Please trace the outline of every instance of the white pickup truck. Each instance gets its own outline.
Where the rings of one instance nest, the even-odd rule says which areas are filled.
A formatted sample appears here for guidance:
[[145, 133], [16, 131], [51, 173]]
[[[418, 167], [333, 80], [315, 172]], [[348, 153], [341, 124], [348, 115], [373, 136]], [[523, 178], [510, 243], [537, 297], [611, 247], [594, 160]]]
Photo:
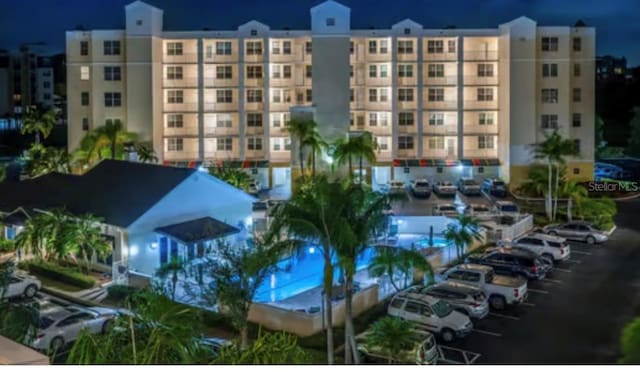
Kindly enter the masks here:
[[508, 305], [516, 305], [522, 303], [526, 299], [528, 286], [526, 279], [519, 277], [515, 277], [496, 275], [492, 267], [476, 264], [461, 264], [447, 270], [440, 275], [445, 280], [472, 285], [482, 289], [489, 299], [490, 306], [497, 310], [502, 310]]

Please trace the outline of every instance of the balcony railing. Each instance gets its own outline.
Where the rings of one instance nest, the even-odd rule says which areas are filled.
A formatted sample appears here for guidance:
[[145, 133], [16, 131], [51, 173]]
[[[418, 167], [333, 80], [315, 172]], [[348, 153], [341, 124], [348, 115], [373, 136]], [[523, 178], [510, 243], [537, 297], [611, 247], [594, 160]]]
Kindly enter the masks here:
[[458, 76], [454, 75], [451, 75], [439, 77], [429, 77], [427, 73], [424, 74], [424, 79], [423, 81], [424, 85], [457, 85], [458, 80]]
[[457, 60], [458, 56], [458, 52], [450, 52], [432, 53], [428, 53], [426, 46], [425, 46], [423, 54], [423, 59], [429, 61], [436, 61], [453, 60]]
[[425, 108], [432, 109], [456, 109], [458, 105], [458, 102], [454, 100], [436, 101], [430, 101], [427, 99], [425, 99], [424, 106]]
[[245, 157], [245, 159], [264, 159], [265, 157], [265, 151], [261, 150], [246, 150], [244, 155]]
[[193, 112], [198, 110], [198, 103], [193, 102], [189, 102], [185, 103], [165, 103], [164, 106], [164, 112]]
[[464, 157], [490, 158], [496, 158], [498, 154], [498, 152], [497, 148], [491, 149], [482, 149], [472, 148], [474, 149], [465, 148], [463, 151]]
[[199, 157], [199, 153], [196, 151], [164, 151], [164, 157], [163, 155], [164, 160], [183, 161], [197, 160]]
[[471, 50], [463, 52], [463, 57], [465, 61], [474, 60], [482, 61], [493, 60], [498, 60], [498, 50]]
[[428, 134], [438, 134], [457, 135], [458, 129], [456, 124], [434, 125], [429, 125], [427, 119], [423, 126], [423, 133]]
[[229, 127], [216, 127], [218, 126], [205, 125], [204, 130], [204, 135], [207, 136], [221, 136], [238, 135], [239, 133], [239, 128], [235, 126]]
[[198, 79], [196, 78], [173, 79], [168, 79], [167, 78], [163, 79], [163, 87], [166, 88], [180, 88], [182, 87], [187, 88], [192, 87], [194, 88], [198, 86]]
[[498, 105], [497, 99], [490, 101], [467, 100], [464, 101], [464, 109], [497, 109]]
[[178, 63], [176, 64], [183, 63], [197, 63], [198, 59], [198, 53], [184, 53], [180, 55], [168, 55], [165, 51], [162, 57], [163, 63], [167, 63], [171, 64]]
[[203, 81], [204, 87], [235, 87], [239, 86], [238, 78], [226, 79], [208, 78], [204, 78]]
[[465, 85], [497, 85], [498, 83], [498, 77], [494, 75], [494, 76], [485, 77], [474, 75], [465, 75], [464, 77], [464, 81], [463, 81]]

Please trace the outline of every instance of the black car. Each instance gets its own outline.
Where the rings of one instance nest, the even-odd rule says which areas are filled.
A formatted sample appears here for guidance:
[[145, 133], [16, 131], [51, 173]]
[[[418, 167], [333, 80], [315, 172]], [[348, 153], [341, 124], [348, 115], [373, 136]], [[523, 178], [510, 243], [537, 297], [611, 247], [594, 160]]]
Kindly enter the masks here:
[[514, 249], [498, 248], [485, 253], [469, 256], [468, 261], [471, 263], [481, 264], [493, 267], [496, 274], [516, 276], [523, 276], [529, 279], [543, 279], [551, 268], [549, 264], [541, 259], [535, 254], [527, 251]]
[[481, 190], [485, 193], [489, 195], [500, 197], [506, 197], [506, 187], [505, 182], [499, 179], [493, 178], [489, 178], [485, 179], [481, 186]]

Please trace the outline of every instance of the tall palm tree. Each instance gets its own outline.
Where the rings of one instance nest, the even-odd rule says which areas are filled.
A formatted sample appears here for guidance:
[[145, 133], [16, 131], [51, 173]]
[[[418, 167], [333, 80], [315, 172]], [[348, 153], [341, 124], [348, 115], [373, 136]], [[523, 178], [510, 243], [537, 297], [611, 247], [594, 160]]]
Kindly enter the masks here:
[[470, 216], [464, 215], [458, 215], [456, 223], [449, 223], [443, 235], [445, 239], [451, 244], [456, 246], [457, 257], [461, 257], [464, 252], [464, 247], [470, 245], [475, 241], [479, 241], [483, 238], [480, 233], [480, 229], [478, 220]]
[[546, 196], [548, 191], [548, 177], [547, 170], [543, 167], [539, 165], [534, 165], [529, 168], [528, 173], [528, 178], [522, 182], [522, 183], [519, 187], [521, 192], [529, 196]]
[[375, 247], [376, 252], [368, 267], [370, 275], [378, 277], [386, 274], [389, 278], [390, 282], [396, 291], [400, 291], [401, 288], [395, 282], [394, 277], [396, 272], [400, 271], [405, 278], [405, 287], [406, 285], [406, 277], [408, 277], [413, 269], [416, 269], [426, 273], [431, 278], [433, 275], [433, 269], [429, 262], [423, 254], [418, 251], [411, 249], [404, 249], [392, 246], [379, 245]]
[[241, 190], [248, 191], [251, 181], [251, 176], [243, 170], [239, 168], [232, 167], [229, 163], [223, 162], [222, 166], [210, 167], [209, 170], [209, 174], [220, 179], [225, 182]]
[[31, 178], [54, 172], [65, 173], [71, 173], [71, 158], [66, 149], [62, 149], [51, 147], [44, 147], [41, 145], [34, 145], [29, 151], [29, 160], [26, 168]]
[[544, 141], [533, 145], [534, 147], [534, 158], [537, 159], [546, 161], [548, 174], [547, 181], [547, 192], [545, 196], [545, 209], [548, 219], [552, 221], [552, 200], [553, 196], [552, 181], [552, 167], [557, 155], [557, 148], [560, 140], [560, 136], [555, 130], [552, 135], [546, 135], [546, 136]]
[[560, 187], [559, 194], [560, 196], [568, 198], [569, 200], [567, 207], [567, 217], [568, 221], [572, 222], [572, 210], [574, 203], [579, 210], [584, 199], [588, 197], [588, 192], [586, 188], [574, 180], [565, 180]]
[[353, 178], [353, 158], [358, 156], [359, 152], [359, 145], [358, 140], [354, 137], [347, 138], [341, 138], [337, 140], [334, 144], [335, 149], [333, 154], [336, 165], [341, 166], [348, 163], [349, 178]]
[[356, 145], [357, 150], [356, 155], [358, 157], [359, 165], [359, 175], [360, 173], [359, 180], [361, 184], [363, 181], [363, 160], [366, 160], [369, 164], [373, 164], [376, 160], [376, 156], [375, 152], [377, 148], [377, 144], [374, 140], [373, 136], [370, 132], [366, 131], [353, 138], [355, 139]]
[[156, 276], [162, 280], [164, 288], [164, 283], [166, 279], [170, 277], [170, 281], [169, 292], [171, 295], [171, 301], [175, 300], [175, 296], [177, 287], [177, 283], [179, 279], [179, 274], [186, 274], [185, 263], [181, 260], [176, 258], [172, 258], [169, 262], [161, 265], [156, 271]]
[[136, 149], [139, 161], [143, 163], [157, 163], [158, 159], [153, 148], [150, 144], [144, 143], [140, 143], [136, 145]]
[[321, 155], [323, 150], [327, 150], [329, 145], [320, 135], [315, 128], [307, 134], [302, 140], [302, 145], [310, 149], [309, 157], [308, 161], [311, 165], [312, 173], [312, 177], [315, 177], [316, 173], [316, 156]]
[[104, 126], [96, 128], [94, 131], [96, 136], [94, 146], [97, 147], [96, 151], [101, 151], [104, 147], [108, 147], [110, 151], [110, 158], [115, 160], [119, 149], [123, 147], [125, 143], [134, 142], [138, 138], [136, 134], [126, 131], [123, 124], [118, 118], [114, 120], [108, 120]]
[[294, 118], [285, 124], [284, 130], [290, 134], [293, 138], [297, 140], [298, 144], [298, 154], [300, 163], [301, 175], [304, 175], [304, 151], [306, 144], [304, 143], [305, 139], [309, 137], [317, 128], [317, 124], [313, 120], [307, 119]]
[[563, 139], [561, 138], [557, 145], [557, 149], [555, 159], [555, 167], [556, 171], [555, 184], [555, 203], [554, 201], [552, 220], [556, 219], [558, 201], [559, 197], [560, 180], [563, 178], [560, 173], [566, 173], [566, 169], [565, 164], [566, 164], [565, 157], [572, 156], [578, 156], [579, 152], [575, 145], [574, 141], [570, 139]]
[[86, 214], [74, 218], [74, 222], [70, 237], [75, 245], [77, 254], [81, 256], [85, 265], [85, 270], [87, 274], [90, 272], [91, 259], [94, 255], [98, 257], [103, 257], [108, 254], [112, 247], [106, 240], [103, 235], [98, 224], [101, 220], [90, 214]]
[[41, 107], [32, 106], [26, 109], [21, 130], [21, 134], [28, 134], [35, 133], [35, 144], [40, 144], [41, 140], [41, 135], [45, 140], [49, 136], [56, 122], [55, 113], [51, 110], [48, 111]]
[[291, 250], [298, 250], [309, 244], [317, 244], [323, 257], [324, 263], [323, 285], [325, 294], [325, 304], [327, 324], [327, 348], [328, 364], [334, 364], [334, 345], [332, 325], [332, 290], [334, 282], [334, 261], [336, 242], [354, 241], [346, 209], [350, 204], [350, 196], [341, 182], [330, 181], [325, 174], [312, 179], [296, 194], [286, 203], [281, 204], [276, 207], [272, 216], [273, 221], [267, 234], [267, 242], [280, 238], [279, 244], [289, 244]]
[[417, 336], [415, 332], [415, 325], [411, 322], [400, 318], [385, 316], [372, 324], [366, 337], [366, 342], [370, 348], [377, 347], [381, 349], [386, 355], [389, 364], [391, 364], [394, 357], [403, 351], [412, 349], [415, 344]]

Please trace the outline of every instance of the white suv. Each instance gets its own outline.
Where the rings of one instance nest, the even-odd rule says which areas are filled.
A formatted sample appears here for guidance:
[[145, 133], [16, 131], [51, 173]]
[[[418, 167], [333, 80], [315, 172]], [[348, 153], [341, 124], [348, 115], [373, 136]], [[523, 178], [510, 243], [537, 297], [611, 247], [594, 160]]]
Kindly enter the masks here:
[[570, 255], [570, 246], [565, 243], [566, 239], [545, 234], [536, 233], [534, 234], [530, 234], [515, 240], [511, 243], [513, 247], [520, 248], [531, 251], [537, 254], [550, 259], [553, 261], [560, 261], [569, 259]]
[[36, 277], [29, 275], [18, 273], [14, 273], [9, 279], [8, 285], [6, 288], [6, 292], [3, 294], [5, 298], [9, 298], [23, 296], [28, 298], [32, 298], [41, 288], [41, 282]]
[[442, 300], [427, 295], [415, 293], [402, 293], [395, 295], [388, 307], [387, 311], [389, 315], [401, 318], [410, 321], [418, 323], [429, 331], [440, 335], [445, 342], [451, 342], [457, 337], [464, 337], [472, 331], [473, 325], [469, 317], [459, 312], [453, 310], [453, 308]]

